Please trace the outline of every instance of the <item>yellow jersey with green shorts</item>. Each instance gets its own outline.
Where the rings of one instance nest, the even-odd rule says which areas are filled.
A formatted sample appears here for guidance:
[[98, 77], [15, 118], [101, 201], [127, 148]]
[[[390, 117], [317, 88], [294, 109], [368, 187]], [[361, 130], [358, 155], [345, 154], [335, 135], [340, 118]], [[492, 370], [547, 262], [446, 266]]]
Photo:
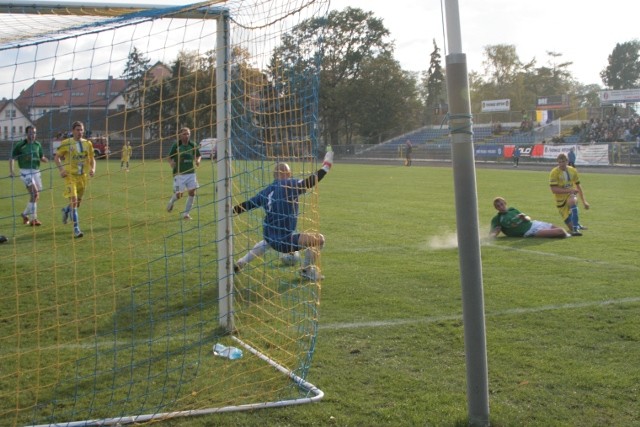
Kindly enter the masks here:
[[[568, 188], [577, 190], [577, 186], [580, 182], [577, 170], [571, 166], [567, 166], [566, 171], [563, 171], [558, 167], [553, 168], [550, 173], [549, 180], [550, 186], [556, 186], [562, 188]], [[554, 194], [556, 205], [563, 220], [566, 222], [570, 215], [570, 208], [568, 200], [572, 195], [568, 193], [564, 194]]]
[[72, 138], [64, 139], [56, 152], [59, 157], [64, 158], [64, 162], [63, 166], [67, 174], [65, 177], [65, 183], [64, 198], [74, 197], [81, 200], [87, 185], [89, 172], [93, 163], [94, 155], [93, 146], [91, 142], [83, 138], [78, 141]]

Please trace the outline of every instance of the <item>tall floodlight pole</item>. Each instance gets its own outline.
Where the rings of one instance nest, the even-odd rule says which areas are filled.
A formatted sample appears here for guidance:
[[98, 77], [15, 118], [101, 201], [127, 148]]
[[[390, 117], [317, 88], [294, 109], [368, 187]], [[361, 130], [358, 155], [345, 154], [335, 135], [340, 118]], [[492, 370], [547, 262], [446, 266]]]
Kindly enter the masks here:
[[474, 156], [471, 113], [466, 57], [462, 52], [459, 9], [457, 0], [445, 0], [447, 34], [449, 53], [446, 57], [446, 76], [449, 106], [449, 122], [451, 138], [455, 193], [455, 200], [460, 272], [462, 293], [463, 314], [469, 424], [473, 426], [489, 426], [488, 377], [482, 274]]

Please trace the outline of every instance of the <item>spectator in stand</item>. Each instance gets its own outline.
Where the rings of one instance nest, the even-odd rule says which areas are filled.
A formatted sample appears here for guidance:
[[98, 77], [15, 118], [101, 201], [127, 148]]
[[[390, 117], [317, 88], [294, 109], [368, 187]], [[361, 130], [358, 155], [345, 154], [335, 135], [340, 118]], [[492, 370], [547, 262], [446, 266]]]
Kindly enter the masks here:
[[20, 177], [29, 192], [30, 196], [29, 201], [21, 215], [24, 224], [32, 226], [40, 226], [41, 222], [37, 218], [37, 202], [39, 198], [39, 192], [43, 189], [40, 167], [40, 162], [44, 163], [48, 162], [48, 158], [44, 156], [42, 146], [36, 139], [36, 128], [33, 126], [26, 126], [26, 138], [14, 146], [9, 163], [10, 177], [15, 177], [14, 163], [17, 160], [20, 171]]

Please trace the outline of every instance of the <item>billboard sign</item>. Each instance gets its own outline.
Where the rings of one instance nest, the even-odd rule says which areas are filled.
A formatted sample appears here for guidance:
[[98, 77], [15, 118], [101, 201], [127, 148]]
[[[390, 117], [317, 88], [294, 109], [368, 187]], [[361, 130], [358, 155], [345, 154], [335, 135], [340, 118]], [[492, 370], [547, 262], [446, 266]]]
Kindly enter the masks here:
[[640, 102], [640, 89], [626, 89], [624, 90], [610, 90], [600, 91], [599, 94], [601, 104], [628, 103], [633, 103]]
[[510, 111], [510, 99], [504, 99], [500, 100], [489, 100], [481, 101], [481, 112], [497, 112]]
[[538, 110], [561, 109], [570, 107], [569, 99], [569, 95], [552, 95], [546, 96], [538, 97], [536, 101], [536, 109]]

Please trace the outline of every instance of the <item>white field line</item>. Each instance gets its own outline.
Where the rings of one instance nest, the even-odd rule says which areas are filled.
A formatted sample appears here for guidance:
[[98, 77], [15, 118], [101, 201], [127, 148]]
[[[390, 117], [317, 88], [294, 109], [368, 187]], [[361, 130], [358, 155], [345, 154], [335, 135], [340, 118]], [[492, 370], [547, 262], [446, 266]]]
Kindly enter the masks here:
[[[323, 331], [371, 328], [387, 327], [422, 324], [429, 324], [446, 321], [462, 320], [462, 314], [453, 314], [451, 315], [431, 316], [416, 318], [359, 322], [335, 323], [320, 325], [319, 329]], [[640, 297], [629, 297], [618, 299], [573, 303], [524, 308], [515, 308], [486, 313], [485, 316], [490, 318], [499, 316], [538, 313], [548, 311], [565, 310], [612, 305], [634, 304], [640, 302]], [[105, 340], [101, 340], [90, 344], [69, 344], [45, 346], [40, 350], [47, 349], [89, 349], [93, 348], [104, 349], [112, 349], [120, 344]], [[163, 337], [162, 342], [174, 341], [197, 340], [207, 334], [192, 334], [188, 336]], [[125, 347], [149, 345], [149, 340], [138, 340], [134, 342], [123, 340], [121, 345]], [[4, 348], [0, 353], [6, 353], [10, 349]]]
[[486, 246], [507, 251], [516, 251], [535, 255], [551, 257], [558, 259], [562, 259], [580, 262], [588, 264], [592, 264], [629, 270], [640, 271], [640, 265], [626, 264], [619, 264], [596, 260], [591, 259], [587, 259], [565, 255], [555, 253], [538, 251], [526, 249], [516, 248], [505, 246], [497, 245], [489, 243], [486, 243], [482, 246]]
[[[561, 304], [536, 307], [522, 308], [516, 308], [493, 312], [486, 313], [485, 317], [494, 317], [517, 314], [526, 314], [560, 310], [570, 310], [580, 308], [597, 307], [611, 305], [631, 304], [640, 302], [640, 297], [631, 297], [627, 298], [609, 300]], [[462, 314], [454, 315], [432, 316], [420, 318], [403, 319], [380, 321], [361, 322], [339, 323], [320, 325], [320, 330], [358, 329], [365, 328], [385, 327], [408, 325], [437, 323], [437, 322], [457, 320], [462, 321]]]

